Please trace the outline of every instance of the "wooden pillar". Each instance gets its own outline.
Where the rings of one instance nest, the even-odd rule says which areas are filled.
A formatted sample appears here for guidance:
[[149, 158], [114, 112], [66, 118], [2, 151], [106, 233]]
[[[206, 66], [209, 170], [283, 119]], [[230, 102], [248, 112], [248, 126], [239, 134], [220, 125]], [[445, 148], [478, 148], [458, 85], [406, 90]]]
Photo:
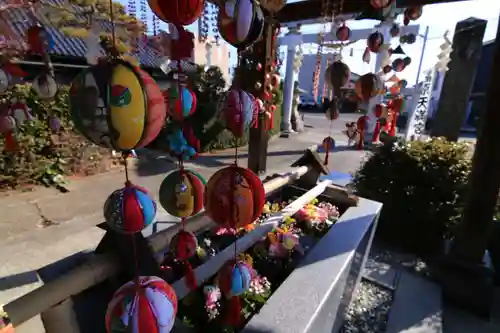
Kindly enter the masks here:
[[[262, 66], [262, 69], [254, 79], [254, 82], [249, 82], [245, 85], [252, 94], [258, 97], [265, 101], [264, 96], [269, 78], [266, 78], [266, 74], [270, 74], [275, 57], [274, 42], [273, 38], [274, 32], [274, 24], [266, 22], [262, 39], [255, 44], [253, 49], [259, 56], [259, 62]], [[265, 174], [267, 166], [267, 156], [269, 136], [266, 126], [266, 120], [263, 114], [259, 114], [258, 123], [256, 128], [251, 128], [249, 136], [249, 147], [248, 168], [258, 174]], [[261, 85], [256, 85], [258, 81]]]
[[474, 153], [471, 173], [469, 177], [469, 189], [467, 201], [464, 208], [462, 220], [458, 227], [455, 240], [450, 251], [448, 265], [448, 273], [449, 277], [443, 288], [446, 296], [479, 315], [488, 316], [490, 311], [492, 292], [492, 283], [491, 278], [482, 263], [483, 256], [489, 240], [489, 236], [500, 187], [500, 112], [498, 112], [498, 96], [500, 96], [500, 24], [497, 32], [489, 85], [486, 97], [486, 103]]
[[479, 61], [481, 57], [482, 43], [486, 27], [487, 21], [482, 19], [470, 18], [457, 23], [452, 46], [453, 50], [450, 57], [449, 70], [446, 74], [444, 81], [436, 115], [434, 119], [432, 128], [431, 135], [435, 137], [443, 136], [449, 140], [456, 141], [459, 137], [461, 127], [466, 117], [467, 109]]

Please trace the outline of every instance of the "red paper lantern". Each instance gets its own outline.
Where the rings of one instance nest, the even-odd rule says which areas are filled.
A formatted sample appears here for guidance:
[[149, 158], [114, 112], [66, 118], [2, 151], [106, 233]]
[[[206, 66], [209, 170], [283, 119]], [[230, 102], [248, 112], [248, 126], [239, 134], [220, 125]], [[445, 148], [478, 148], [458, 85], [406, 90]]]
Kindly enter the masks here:
[[337, 39], [342, 42], [349, 40], [349, 39], [351, 35], [351, 31], [344, 23], [342, 26], [337, 29], [336, 34]]
[[359, 78], [355, 86], [355, 91], [358, 97], [363, 101], [367, 101], [377, 95], [378, 91], [379, 82], [379, 78], [375, 74], [371, 73], [367, 73]]
[[[342, 87], [348, 82], [350, 75], [350, 69], [346, 64], [341, 61], [336, 61], [330, 65], [325, 72], [325, 78], [329, 84], [333, 87], [334, 90], [340, 89]], [[335, 94], [339, 93], [336, 90]]]
[[206, 213], [215, 223], [225, 227], [236, 228], [243, 227], [254, 222], [261, 215], [265, 200], [265, 191], [262, 183], [258, 176], [248, 169], [233, 165], [217, 171], [209, 180], [206, 185], [204, 198], [204, 202]]
[[204, 0], [148, 0], [149, 5], [153, 13], [161, 20], [168, 23], [179, 26], [186, 26], [191, 24], [198, 20], [203, 12], [204, 4]]
[[384, 37], [382, 33], [378, 32], [373, 32], [375, 33], [370, 34], [367, 40], [367, 45], [368, 49], [372, 52], [377, 53], [379, 52], [380, 48], [384, 43]]

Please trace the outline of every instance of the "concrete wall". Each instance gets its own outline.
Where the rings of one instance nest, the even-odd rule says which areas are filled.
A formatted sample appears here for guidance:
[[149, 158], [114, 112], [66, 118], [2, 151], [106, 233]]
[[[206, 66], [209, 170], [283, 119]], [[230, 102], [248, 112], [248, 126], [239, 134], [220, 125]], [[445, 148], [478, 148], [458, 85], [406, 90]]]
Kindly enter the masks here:
[[[207, 65], [218, 66], [221, 70], [227, 83], [230, 84], [231, 83], [230, 70], [230, 46], [220, 38], [219, 45], [216, 45], [214, 40], [209, 40], [208, 47], [206, 43], [200, 43], [196, 38], [195, 41], [194, 58], [193, 60], [196, 64], [201, 65]], [[207, 53], [208, 52], [212, 55], [207, 58]], [[207, 64], [207, 60], [209, 60], [211, 64]], [[236, 52], [235, 50], [232, 52]]]

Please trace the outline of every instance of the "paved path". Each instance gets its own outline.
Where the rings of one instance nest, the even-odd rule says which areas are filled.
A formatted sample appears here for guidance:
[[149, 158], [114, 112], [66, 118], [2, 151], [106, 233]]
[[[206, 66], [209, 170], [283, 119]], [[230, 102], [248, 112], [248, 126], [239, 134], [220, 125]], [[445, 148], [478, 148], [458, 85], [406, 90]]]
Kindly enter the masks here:
[[[0, 263], [0, 304], [4, 304], [26, 293], [40, 285], [36, 270], [48, 264], [77, 252], [95, 247], [104, 233], [94, 226], [102, 221], [102, 206], [108, 195], [123, 184], [124, 176], [123, 172], [119, 170], [71, 182], [69, 193], [62, 194], [52, 189], [41, 188], [29, 193], [22, 193], [0, 198], [0, 206], [2, 213], [0, 220]], [[345, 122], [350, 120], [349, 116], [338, 119], [331, 132], [323, 115], [306, 115], [307, 128], [305, 133], [293, 135], [287, 139], [275, 139], [270, 143], [268, 157], [268, 173], [285, 171], [303, 152], [309, 146], [320, 143], [329, 133], [339, 142], [345, 139], [342, 132]], [[140, 158], [132, 169], [131, 176], [132, 181], [148, 189], [156, 196], [161, 182], [167, 172], [174, 169], [175, 165], [158, 157], [152, 161], [147, 158]], [[193, 168], [207, 178], [220, 167], [232, 163], [234, 158], [232, 152], [225, 151], [219, 153], [201, 157], [193, 163], [186, 163], [186, 167]], [[350, 172], [358, 167], [363, 152], [341, 149], [330, 157], [330, 168], [343, 172]], [[57, 224], [44, 228], [39, 227], [43, 215], [47, 219]], [[246, 166], [247, 162], [246, 149], [240, 149], [240, 164]], [[30, 333], [41, 333], [34, 331], [26, 331]]]

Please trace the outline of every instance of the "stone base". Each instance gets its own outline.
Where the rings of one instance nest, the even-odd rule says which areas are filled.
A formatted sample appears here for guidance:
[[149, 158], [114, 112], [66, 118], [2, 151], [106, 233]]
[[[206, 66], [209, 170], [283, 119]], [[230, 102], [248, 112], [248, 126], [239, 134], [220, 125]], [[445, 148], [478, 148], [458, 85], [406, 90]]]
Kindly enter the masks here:
[[444, 299], [455, 306], [463, 309], [481, 318], [489, 319], [492, 308], [494, 287], [492, 273], [490, 270], [481, 265], [471, 266], [458, 261], [453, 258], [448, 257], [440, 264], [439, 271]]

